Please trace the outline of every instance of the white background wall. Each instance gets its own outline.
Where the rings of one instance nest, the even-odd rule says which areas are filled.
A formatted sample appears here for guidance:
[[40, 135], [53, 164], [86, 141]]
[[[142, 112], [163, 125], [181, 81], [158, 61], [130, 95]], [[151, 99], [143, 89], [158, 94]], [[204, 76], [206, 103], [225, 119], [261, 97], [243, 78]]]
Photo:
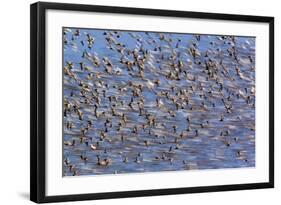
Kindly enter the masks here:
[[[1, 2], [0, 11], [0, 94], [0, 177], [0, 204], [32, 204], [29, 201], [29, 4], [35, 1], [10, 0]], [[230, 1], [222, 0], [203, 0], [199, 1], [177, 0], [167, 1], [161, 0], [134, 0], [97, 0], [93, 1], [89, 0], [80, 1], [66, 0], [60, 0], [61, 2], [94, 4], [118, 6], [139, 7], [180, 10], [256, 15], [266, 15], [275, 17], [275, 77], [276, 81], [275, 86], [275, 123], [276, 127], [275, 132], [275, 142], [276, 188], [272, 189], [241, 191], [169, 196], [136, 198], [78, 202], [67, 203], [70, 204], [120, 204], [124, 205], [129, 204], [150, 204], [154, 203], [163, 205], [168, 204], [214, 204], [218, 205], [223, 204], [233, 205], [242, 204], [276, 204], [280, 201], [281, 187], [281, 165], [280, 161], [281, 149], [279, 148], [281, 141], [279, 137], [281, 133], [280, 125], [281, 121], [281, 114], [280, 110], [281, 98], [279, 90], [281, 86], [281, 81], [277, 79], [281, 77], [280, 64], [280, 52], [281, 18], [280, 7], [277, 0], [273, 1], [257, 0], [253, 1], [237, 0]]]

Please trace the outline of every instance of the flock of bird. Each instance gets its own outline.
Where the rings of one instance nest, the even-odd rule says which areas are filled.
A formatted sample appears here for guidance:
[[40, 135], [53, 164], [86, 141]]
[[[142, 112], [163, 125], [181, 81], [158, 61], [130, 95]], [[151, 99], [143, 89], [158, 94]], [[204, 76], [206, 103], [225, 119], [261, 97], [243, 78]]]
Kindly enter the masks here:
[[63, 172], [65, 176], [124, 173], [132, 172], [169, 171], [195, 169], [235, 168], [255, 166], [255, 37], [224, 36], [216, 35], [126, 31], [70, 28], [63, 28], [63, 69], [64, 75], [63, 80], [64, 152]]

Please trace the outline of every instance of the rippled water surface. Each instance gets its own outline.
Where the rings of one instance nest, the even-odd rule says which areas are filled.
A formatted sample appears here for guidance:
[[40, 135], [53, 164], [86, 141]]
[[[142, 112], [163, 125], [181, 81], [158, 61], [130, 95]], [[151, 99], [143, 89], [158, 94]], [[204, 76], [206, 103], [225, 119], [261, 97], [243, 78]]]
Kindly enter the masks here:
[[63, 56], [64, 128], [64, 161], [63, 172], [65, 176], [109, 174], [118, 173], [164, 171], [171, 171], [197, 169], [208, 169], [254, 167], [255, 163], [255, 38], [227, 36], [141, 32], [88, 29], [64, 28], [63, 33], [64, 42]]

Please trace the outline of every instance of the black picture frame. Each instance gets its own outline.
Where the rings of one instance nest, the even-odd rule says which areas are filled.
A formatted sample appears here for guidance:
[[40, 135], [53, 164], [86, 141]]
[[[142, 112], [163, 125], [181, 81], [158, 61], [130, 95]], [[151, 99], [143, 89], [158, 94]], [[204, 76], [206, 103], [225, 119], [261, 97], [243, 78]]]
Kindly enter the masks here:
[[[251, 189], [270, 188], [274, 188], [274, 18], [261, 16], [235, 15], [211, 13], [193, 12], [166, 10], [147, 9], [103, 6], [75, 4], [55, 3], [39, 2], [31, 5], [30, 10], [30, 62], [31, 66], [30, 75], [30, 130], [30, 200], [39, 203], [84, 200], [91, 200], [115, 198], [148, 196], [192, 193], [205, 192], [210, 192]], [[216, 186], [209, 186], [185, 188], [176, 188], [152, 190], [129, 191], [123, 192], [95, 193], [52, 196], [46, 196], [45, 188], [46, 182], [45, 178], [46, 174], [45, 155], [46, 127], [45, 129], [46, 103], [46, 95], [45, 91], [46, 87], [45, 75], [46, 71], [45, 46], [46, 30], [45, 32], [46, 20], [46, 9], [58, 10], [115, 13], [145, 15], [202, 19], [227, 20], [254, 22], [261, 22], [269, 24], [269, 109], [269, 181], [261, 183], [237, 184], [233, 184]]]

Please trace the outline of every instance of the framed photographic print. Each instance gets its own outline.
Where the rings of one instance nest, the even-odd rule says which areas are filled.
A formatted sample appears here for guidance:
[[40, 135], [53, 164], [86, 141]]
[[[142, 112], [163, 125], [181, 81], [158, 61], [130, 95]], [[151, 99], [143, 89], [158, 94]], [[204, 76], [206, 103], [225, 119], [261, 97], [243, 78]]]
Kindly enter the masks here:
[[71, 4], [39, 2], [31, 5], [31, 180], [31, 200], [37, 203], [175, 194], [266, 188], [274, 187], [274, 17], [220, 14], [193, 12]]

